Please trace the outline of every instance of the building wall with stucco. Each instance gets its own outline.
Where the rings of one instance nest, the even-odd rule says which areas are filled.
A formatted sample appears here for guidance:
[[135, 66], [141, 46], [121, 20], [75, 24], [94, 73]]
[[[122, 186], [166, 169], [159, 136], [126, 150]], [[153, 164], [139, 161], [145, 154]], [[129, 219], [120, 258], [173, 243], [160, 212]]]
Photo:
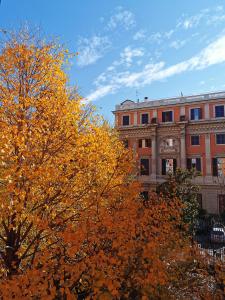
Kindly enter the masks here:
[[[121, 139], [127, 141], [129, 147], [135, 151], [137, 159], [137, 163], [141, 169], [143, 167], [141, 163], [150, 161], [146, 172], [140, 170], [138, 179], [142, 184], [143, 190], [147, 192], [166, 179], [165, 169], [168, 173], [172, 167], [186, 168], [191, 165], [200, 169], [201, 175], [194, 179], [200, 188], [200, 192], [202, 207], [210, 213], [217, 214], [222, 213], [225, 209], [225, 99], [225, 92], [215, 92], [196, 95], [154, 100], [145, 99], [143, 102], [135, 102], [131, 100], [127, 100], [116, 106], [114, 113], [115, 117], [115, 126], [119, 132]], [[139, 142], [142, 141], [151, 140], [150, 146], [145, 147], [146, 142]], [[171, 167], [171, 162], [176, 163]], [[198, 166], [194, 164], [197, 160]], [[192, 143], [196, 143], [196, 138], [198, 145]]]

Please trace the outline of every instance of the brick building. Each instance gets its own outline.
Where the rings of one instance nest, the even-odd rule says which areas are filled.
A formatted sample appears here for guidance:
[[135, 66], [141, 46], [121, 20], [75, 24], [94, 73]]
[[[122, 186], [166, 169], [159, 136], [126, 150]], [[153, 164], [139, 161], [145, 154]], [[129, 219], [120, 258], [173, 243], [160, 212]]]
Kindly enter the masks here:
[[196, 168], [202, 175], [193, 180], [200, 186], [199, 200], [200, 205], [210, 213], [218, 214], [225, 211], [225, 92], [215, 92], [211, 93], [156, 100], [150, 100], [146, 97], [143, 102], [136, 102], [127, 100], [116, 106], [114, 113], [115, 117], [115, 125], [119, 132], [121, 138], [127, 146], [132, 148], [137, 153], [138, 161], [140, 167], [139, 178], [142, 184], [143, 190], [143, 195], [147, 197], [149, 190], [154, 189], [157, 184], [163, 182], [168, 172], [173, 172], [177, 167], [184, 168]]

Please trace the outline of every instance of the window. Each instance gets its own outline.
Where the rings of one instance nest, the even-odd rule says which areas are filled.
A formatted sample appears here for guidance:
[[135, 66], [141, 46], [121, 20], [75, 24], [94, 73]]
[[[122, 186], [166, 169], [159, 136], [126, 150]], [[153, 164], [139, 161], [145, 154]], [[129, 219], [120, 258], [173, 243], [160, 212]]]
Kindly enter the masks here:
[[223, 117], [224, 117], [224, 105], [217, 105], [219, 106], [215, 106], [215, 116], [216, 118]]
[[177, 164], [176, 159], [162, 159], [162, 175], [173, 174], [175, 172]]
[[191, 145], [200, 145], [200, 140], [199, 135], [195, 135], [191, 136]]
[[202, 119], [202, 112], [201, 108], [194, 108], [190, 110], [191, 114], [190, 113], [191, 120], [198, 120]]
[[124, 146], [126, 148], [130, 147], [129, 146], [129, 144], [128, 140], [123, 140]]
[[190, 170], [194, 168], [197, 171], [201, 172], [201, 158], [188, 158], [187, 161], [187, 169]]
[[139, 148], [150, 148], [151, 146], [151, 139], [139, 139]]
[[141, 123], [144, 124], [148, 124], [149, 122], [149, 117], [147, 113], [146, 114], [142, 114], [141, 117]]
[[219, 213], [221, 214], [225, 212], [225, 195], [224, 194], [220, 194], [219, 196], [218, 194], [219, 206]]
[[140, 194], [141, 198], [146, 201], [148, 200], [149, 196], [149, 195], [148, 191], [142, 191]]
[[140, 162], [140, 175], [149, 175], [149, 159], [141, 159]]
[[213, 176], [225, 176], [225, 158], [214, 158], [212, 159], [213, 169]]
[[173, 120], [173, 112], [171, 111], [165, 111], [167, 112], [162, 112], [162, 122], [172, 122]]
[[225, 144], [225, 134], [216, 134], [216, 144]]
[[125, 126], [129, 125], [130, 119], [129, 121], [129, 116], [127, 115], [125, 116], [123, 116], [123, 126]]

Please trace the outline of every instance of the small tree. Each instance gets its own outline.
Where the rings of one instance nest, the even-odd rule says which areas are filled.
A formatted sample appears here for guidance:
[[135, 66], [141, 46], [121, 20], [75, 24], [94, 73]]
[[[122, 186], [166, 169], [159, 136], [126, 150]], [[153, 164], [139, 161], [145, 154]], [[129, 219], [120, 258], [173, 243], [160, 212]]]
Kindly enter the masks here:
[[190, 170], [184, 170], [178, 168], [174, 174], [169, 174], [167, 180], [163, 183], [157, 186], [157, 194], [161, 193], [163, 196], [172, 201], [176, 197], [182, 201], [183, 205], [183, 223], [188, 224], [190, 232], [192, 232], [194, 228], [199, 211], [199, 205], [197, 197], [198, 197], [199, 187], [195, 184], [193, 184], [193, 180], [198, 174], [194, 169]]

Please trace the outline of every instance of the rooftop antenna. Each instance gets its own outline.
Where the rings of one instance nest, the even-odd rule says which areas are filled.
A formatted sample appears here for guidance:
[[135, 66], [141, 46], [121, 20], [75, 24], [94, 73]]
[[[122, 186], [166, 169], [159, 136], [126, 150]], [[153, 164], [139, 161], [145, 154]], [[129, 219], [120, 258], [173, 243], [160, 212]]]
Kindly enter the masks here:
[[139, 102], [138, 90], [136, 90], [136, 98], [138, 104]]

